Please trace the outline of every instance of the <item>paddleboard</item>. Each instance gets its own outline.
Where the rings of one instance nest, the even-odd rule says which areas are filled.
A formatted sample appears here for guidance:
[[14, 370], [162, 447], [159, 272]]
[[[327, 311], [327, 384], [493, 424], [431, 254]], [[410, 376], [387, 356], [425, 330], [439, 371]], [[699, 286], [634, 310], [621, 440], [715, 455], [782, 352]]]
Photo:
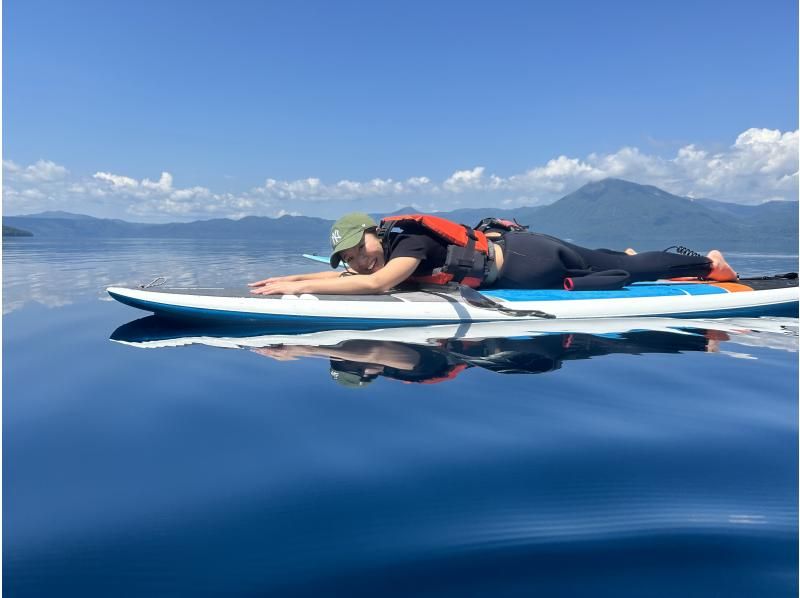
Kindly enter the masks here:
[[584, 319], [655, 316], [668, 317], [721, 317], [796, 316], [798, 311], [798, 287], [796, 279], [745, 280], [739, 283], [678, 283], [666, 281], [634, 284], [619, 290], [607, 291], [521, 290], [489, 289], [480, 293], [491, 301], [481, 304], [463, 296], [458, 288], [437, 286], [372, 295], [252, 295], [247, 288], [230, 289], [218, 288], [133, 287], [113, 286], [106, 290], [116, 300], [133, 307], [171, 318], [213, 320], [230, 323], [257, 322], [268, 325], [316, 328], [370, 328], [537, 319], [523, 312], [536, 310], [558, 319]]

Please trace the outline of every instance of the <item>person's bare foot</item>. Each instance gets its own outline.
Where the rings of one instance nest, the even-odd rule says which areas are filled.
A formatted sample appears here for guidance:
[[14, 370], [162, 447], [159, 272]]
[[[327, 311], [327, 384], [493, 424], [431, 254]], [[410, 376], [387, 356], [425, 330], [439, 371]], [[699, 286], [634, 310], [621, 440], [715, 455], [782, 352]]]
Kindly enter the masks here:
[[624, 253], [631, 256], [636, 255], [637, 253], [635, 250], [631, 248], [628, 248], [624, 250]]
[[738, 280], [738, 276], [722, 255], [718, 250], [712, 250], [707, 255], [708, 259], [710, 259], [712, 263], [712, 270], [707, 276], [708, 279], [720, 282], [730, 282]]

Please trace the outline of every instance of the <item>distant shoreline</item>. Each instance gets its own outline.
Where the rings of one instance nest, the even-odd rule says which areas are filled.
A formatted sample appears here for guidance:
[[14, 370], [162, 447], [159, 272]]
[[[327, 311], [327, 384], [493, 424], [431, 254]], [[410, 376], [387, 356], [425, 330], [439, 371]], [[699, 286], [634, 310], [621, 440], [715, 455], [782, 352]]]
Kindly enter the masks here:
[[[675, 245], [683, 245], [698, 251], [714, 250], [772, 251], [785, 254], [796, 251], [798, 243], [798, 202], [768, 202], [755, 206], [676, 196], [654, 187], [616, 179], [605, 180], [587, 184], [549, 205], [514, 209], [484, 208], [457, 209], [447, 212], [436, 212], [439, 216], [472, 226], [487, 216], [515, 219], [532, 230], [565, 239], [588, 247], [617, 249], [660, 250]], [[235, 220], [223, 218], [182, 223], [149, 224], [97, 218], [85, 215], [51, 211], [38, 214], [4, 217], [4, 226], [31, 232], [36, 238], [77, 242], [92, 239], [165, 239], [225, 242], [293, 239], [300, 254], [308, 248], [325, 245], [332, 223], [330, 219], [302, 216], [285, 216], [278, 218], [250, 216]], [[403, 207], [392, 214], [414, 213], [414, 207]]]
[[[123, 245], [130, 243], [151, 243], [196, 242], [200, 244], [225, 242], [256, 245], [282, 243], [293, 246], [293, 250], [298, 254], [311, 251], [325, 251], [327, 245], [326, 236], [299, 238], [290, 236], [263, 238], [229, 238], [194, 236], [158, 237], [145, 236], [131, 237], [100, 236], [96, 237], [73, 237], [59, 236], [47, 237], [32, 235], [3, 235], [3, 242], [58, 244], [76, 244], [93, 243]], [[710, 244], [704, 240], [663, 240], [651, 239], [624, 239], [625, 246], [632, 246], [638, 251], [661, 251], [672, 245], [679, 244], [686, 245], [699, 252], [706, 252], [712, 249], [719, 249], [733, 256], [750, 258], [767, 257], [796, 258], [800, 257], [800, 252], [792, 251], [798, 247], [798, 239], [777, 241], [773, 239], [729, 240]], [[570, 242], [592, 248], [601, 248], [620, 249], [619, 243], [612, 243], [609, 238], [597, 239], [568, 239]]]

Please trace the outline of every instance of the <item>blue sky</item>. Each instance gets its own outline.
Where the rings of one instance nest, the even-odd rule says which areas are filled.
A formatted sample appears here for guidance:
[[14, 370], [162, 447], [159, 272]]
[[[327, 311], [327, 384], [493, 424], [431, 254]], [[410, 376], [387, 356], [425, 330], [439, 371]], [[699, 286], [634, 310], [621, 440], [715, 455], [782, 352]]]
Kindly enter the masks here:
[[796, 197], [798, 128], [797, 2], [786, 0], [755, 2], [423, 2], [89, 1], [6, 0], [3, 4], [3, 121], [4, 211], [10, 214], [56, 209], [145, 221], [170, 221], [212, 217], [296, 213], [330, 216], [353, 209], [388, 210], [411, 204], [420, 209], [449, 209], [462, 206], [531, 205], [550, 202], [588, 181], [609, 175], [657, 185], [675, 193], [748, 203]]

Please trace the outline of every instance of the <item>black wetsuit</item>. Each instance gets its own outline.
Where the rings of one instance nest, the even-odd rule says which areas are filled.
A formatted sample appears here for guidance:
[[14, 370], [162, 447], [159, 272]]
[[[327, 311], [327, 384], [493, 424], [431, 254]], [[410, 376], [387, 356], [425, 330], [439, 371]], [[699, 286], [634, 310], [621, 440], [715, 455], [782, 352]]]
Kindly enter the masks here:
[[703, 277], [709, 274], [712, 268], [711, 261], [705, 257], [696, 257], [657, 251], [645, 252], [634, 255], [606, 249], [587, 249], [544, 234], [525, 232], [508, 232], [499, 242], [503, 248], [504, 265], [494, 286], [502, 288], [564, 288], [565, 279], [570, 279], [575, 289], [597, 289], [618, 288], [634, 282], [680, 277]]
[[[560, 369], [564, 361], [580, 360], [618, 353], [640, 355], [649, 353], [666, 354], [694, 351], [703, 352], [708, 350], [709, 338], [700, 334], [680, 334], [658, 331], [625, 332], [614, 338], [579, 333], [546, 335], [529, 338], [446, 339], [436, 346], [415, 345], [390, 341], [346, 341], [340, 348], [360, 348], [369, 344], [375, 349], [401, 346], [409, 354], [416, 355], [415, 364], [406, 370], [380, 364], [338, 359], [331, 359], [331, 371], [354, 373], [360, 377], [363, 383], [380, 376], [405, 382], [432, 383], [453, 379], [465, 369], [477, 367], [502, 374], [540, 374]], [[380, 370], [372, 374], [366, 375], [367, 369]]]
[[[628, 255], [623, 252], [601, 249], [591, 250], [544, 234], [528, 232], [507, 232], [497, 243], [503, 248], [504, 264], [493, 286], [499, 288], [537, 289], [564, 288], [566, 279], [570, 279], [573, 289], [580, 290], [620, 288], [629, 283], [679, 277], [705, 277], [711, 270], [711, 261], [705, 257], [694, 257], [659, 251]], [[432, 269], [443, 265], [446, 254], [446, 244], [430, 234], [422, 232], [393, 234], [389, 237], [386, 252], [387, 261], [394, 257], [413, 257], [423, 260], [413, 275], [429, 275]]]

